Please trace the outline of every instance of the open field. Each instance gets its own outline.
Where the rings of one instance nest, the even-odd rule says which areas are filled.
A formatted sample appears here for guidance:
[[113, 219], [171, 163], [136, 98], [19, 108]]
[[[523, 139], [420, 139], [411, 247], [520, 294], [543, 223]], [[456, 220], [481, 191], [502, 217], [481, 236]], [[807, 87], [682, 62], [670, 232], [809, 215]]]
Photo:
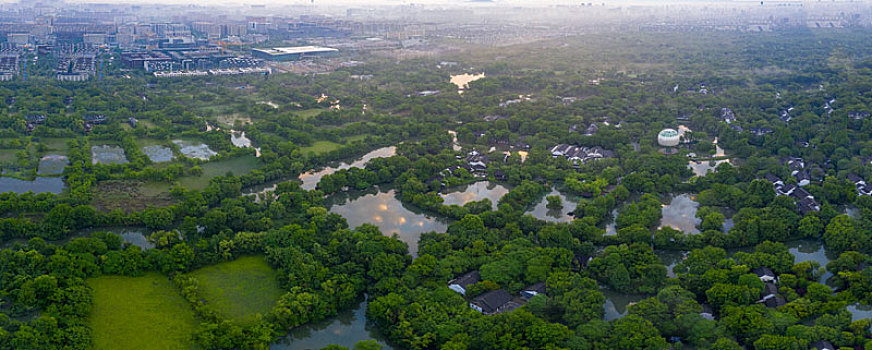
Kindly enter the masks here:
[[339, 148], [342, 145], [329, 141], [315, 141], [311, 146], [301, 147], [300, 149], [302, 154], [308, 154], [312, 153], [317, 154], [321, 154], [329, 152]]
[[271, 310], [277, 300], [283, 293], [278, 284], [276, 272], [268, 265], [262, 256], [245, 256], [235, 260], [209, 266], [190, 273], [200, 281], [200, 290], [205, 299], [227, 318], [239, 322], [250, 322], [255, 320], [257, 314], [263, 314]]
[[179, 295], [172, 283], [164, 276], [157, 273], [149, 273], [142, 277], [102, 276], [88, 280], [88, 284], [93, 288], [94, 304], [87, 322], [92, 331], [94, 349], [195, 349], [191, 337], [198, 323], [191, 306]]
[[169, 196], [169, 185], [160, 183], [145, 183], [135, 180], [109, 180], [97, 182], [93, 205], [98, 209], [106, 211], [111, 211], [115, 209], [120, 209], [125, 212], [142, 210], [150, 206], [163, 207], [170, 205], [175, 201]]
[[313, 117], [316, 116], [322, 112], [326, 110], [327, 109], [319, 108], [316, 108], [312, 109], [308, 109], [295, 112], [295, 114], [296, 114], [305, 120]]
[[231, 172], [237, 176], [247, 174], [258, 167], [258, 159], [253, 156], [244, 156], [240, 157], [206, 163], [201, 165], [203, 172], [201, 176], [187, 176], [183, 177], [178, 180], [181, 185], [187, 189], [203, 189], [207, 187], [211, 179], [220, 176], [224, 176], [227, 172]]
[[38, 143], [44, 144], [50, 149], [49, 153], [65, 155], [68, 150], [67, 142], [71, 139], [63, 138], [39, 138]]

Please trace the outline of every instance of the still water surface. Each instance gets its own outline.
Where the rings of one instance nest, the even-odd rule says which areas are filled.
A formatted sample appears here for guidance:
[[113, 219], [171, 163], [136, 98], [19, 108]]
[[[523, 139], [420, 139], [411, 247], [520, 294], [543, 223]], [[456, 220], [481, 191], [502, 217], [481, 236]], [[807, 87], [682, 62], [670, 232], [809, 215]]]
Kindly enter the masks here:
[[413, 256], [417, 256], [418, 241], [422, 233], [434, 231], [439, 232], [445, 232], [449, 222], [444, 219], [426, 215], [421, 211], [408, 208], [401, 203], [393, 189], [384, 188], [367, 191], [358, 191], [333, 195], [326, 200], [331, 212], [341, 215], [346, 219], [350, 227], [356, 227], [366, 223], [376, 225], [385, 235], [397, 234], [399, 239], [409, 245], [409, 250]]

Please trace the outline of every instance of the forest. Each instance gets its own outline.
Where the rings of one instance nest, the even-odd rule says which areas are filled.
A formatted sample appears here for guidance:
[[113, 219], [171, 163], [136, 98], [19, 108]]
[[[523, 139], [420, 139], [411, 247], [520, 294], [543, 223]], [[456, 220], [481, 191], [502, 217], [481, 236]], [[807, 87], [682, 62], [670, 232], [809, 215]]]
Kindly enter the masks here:
[[[872, 50], [868, 30], [803, 31], [769, 33], [630, 33], [586, 35], [499, 48], [465, 49], [438, 57], [393, 60], [375, 55], [358, 57], [364, 64], [321, 75], [293, 75], [161, 78], [110, 66], [101, 82], [10, 81], [0, 87], [0, 349], [284, 349], [314, 338], [344, 314], [363, 304], [361, 339], [336, 345], [329, 337], [317, 346], [327, 349], [824, 349], [872, 349], [872, 182], [872, 85]], [[485, 73], [460, 94], [448, 78], [461, 73]], [[658, 135], [662, 129], [678, 129], [682, 139], [676, 147], [660, 145]], [[572, 145], [583, 157], [564, 156], [558, 145]], [[60, 170], [46, 170], [56, 159], [63, 159]]]

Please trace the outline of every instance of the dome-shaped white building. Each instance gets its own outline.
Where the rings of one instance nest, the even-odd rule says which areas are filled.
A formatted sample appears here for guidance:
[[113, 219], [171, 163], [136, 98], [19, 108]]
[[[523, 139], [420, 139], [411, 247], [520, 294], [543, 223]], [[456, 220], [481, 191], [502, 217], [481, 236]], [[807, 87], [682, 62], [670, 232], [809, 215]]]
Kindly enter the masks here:
[[671, 129], [663, 129], [658, 135], [658, 144], [664, 147], [674, 147], [679, 144], [680, 138], [678, 131]]

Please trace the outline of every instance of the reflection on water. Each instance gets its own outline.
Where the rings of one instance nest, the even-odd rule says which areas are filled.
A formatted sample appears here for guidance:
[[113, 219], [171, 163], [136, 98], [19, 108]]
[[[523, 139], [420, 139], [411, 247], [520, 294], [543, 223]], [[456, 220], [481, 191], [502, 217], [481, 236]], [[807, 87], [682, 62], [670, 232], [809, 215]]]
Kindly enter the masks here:
[[732, 218], [727, 218], [724, 220], [723, 227], [723, 232], [728, 233], [730, 229], [731, 229], [735, 226], [734, 222]]
[[380, 190], [375, 188], [369, 191], [359, 192], [339, 193], [328, 198], [326, 202], [330, 207], [330, 211], [345, 217], [350, 227], [356, 227], [368, 222], [379, 227], [382, 233], [389, 235], [396, 233], [401, 241], [407, 243], [411, 254], [416, 257], [419, 237], [422, 233], [434, 231], [439, 232], [445, 232], [448, 224], [446, 220], [425, 215], [421, 212], [413, 211], [405, 207], [396, 196], [395, 190], [391, 189]]
[[450, 82], [458, 87], [458, 93], [462, 94], [464, 90], [468, 88], [469, 83], [480, 79], [485, 78], [485, 73], [476, 74], [472, 74], [464, 73], [466, 74], [452, 75], [450, 77]]
[[[722, 163], [730, 163], [730, 159], [720, 159], [722, 160], [700, 161], [690, 161], [687, 166], [692, 170], [696, 176], [704, 176], [710, 171], [715, 171], [716, 167]], [[723, 149], [720, 146], [716, 145], [716, 153], [711, 157], [724, 157], [726, 156]]]
[[70, 164], [68, 157], [61, 155], [46, 155], [40, 159], [37, 170], [37, 175], [48, 175], [61, 174], [66, 166]]
[[610, 214], [610, 220], [605, 229], [605, 235], [608, 236], [613, 236], [617, 235], [616, 226], [616, 219], [618, 215], [618, 213], [617, 209], [613, 209]]
[[[557, 190], [553, 190], [542, 198], [534, 208], [527, 212], [539, 219], [548, 221], [563, 222], [569, 222], [574, 218], [569, 213], [575, 210], [577, 203], [573, 198], [564, 195]], [[564, 206], [560, 209], [548, 209], [546, 196], [552, 196], [557, 194], [561, 199]]]
[[[784, 244], [789, 248], [790, 253], [795, 256], [794, 263], [798, 263], [806, 261], [815, 261], [819, 263], [821, 267], [825, 268], [830, 259], [827, 255], [822, 242], [814, 240], [799, 240], [797, 241], [788, 242]], [[827, 271], [821, 276], [820, 282], [824, 282], [833, 274]]]
[[671, 227], [689, 234], [698, 234], [699, 230], [695, 227], [702, 221], [695, 216], [700, 203], [695, 202], [693, 198], [687, 194], [682, 194], [674, 197], [669, 205], [662, 207], [662, 217], [660, 227]]
[[455, 151], [459, 151], [463, 148], [459, 145], [456, 131], [450, 130], [448, 132], [452, 137], [452, 150]]
[[180, 152], [184, 155], [189, 158], [194, 158], [202, 160], [207, 160], [213, 156], [217, 155], [217, 153], [209, 148], [209, 146], [203, 143], [194, 141], [182, 140], [172, 140], [172, 142], [179, 146]]
[[270, 346], [270, 350], [318, 350], [332, 344], [338, 345], [352, 349], [357, 342], [372, 339], [376, 340], [383, 350], [393, 350], [391, 346], [386, 343], [386, 338], [374, 327], [367, 326], [366, 311], [367, 302], [363, 301], [353, 309], [340, 312], [337, 316], [327, 320], [313, 324], [294, 328], [289, 334]]
[[341, 163], [335, 166], [327, 167], [318, 171], [309, 171], [300, 175], [299, 179], [302, 181], [301, 187], [306, 190], [313, 190], [316, 188], [317, 184], [324, 175], [332, 174], [339, 170], [355, 167], [362, 168], [370, 160], [376, 158], [384, 158], [394, 156], [396, 153], [396, 146], [390, 146], [374, 150], [359, 158], [350, 163]]
[[859, 304], [854, 304], [847, 307], [848, 311], [852, 314], [852, 321], [863, 319], [872, 319], [872, 306]]
[[674, 272], [674, 267], [684, 259], [688, 251], [661, 250], [655, 250], [655, 254], [659, 257], [663, 265], [667, 266], [667, 276], [671, 278], [677, 277]]
[[148, 146], [142, 147], [142, 151], [151, 161], [156, 163], [165, 162], [169, 162], [175, 158], [171, 148], [161, 145], [152, 145]]
[[463, 205], [470, 202], [482, 200], [486, 198], [490, 199], [494, 210], [496, 210], [499, 199], [504, 195], [509, 192], [509, 189], [501, 185], [487, 181], [481, 181], [475, 183], [447, 189], [444, 194], [441, 194], [444, 200], [443, 205]]
[[126, 158], [125, 152], [120, 146], [112, 145], [91, 146], [92, 158], [92, 164], [123, 164], [129, 162]]
[[[248, 148], [252, 147], [252, 143], [250, 139], [245, 136], [245, 131], [238, 132], [240, 131], [231, 130], [231, 142], [235, 147], [244, 148]], [[256, 153], [256, 157], [261, 157], [261, 150], [260, 146], [255, 148]]]
[[124, 241], [137, 246], [145, 250], [154, 248], [154, 244], [153, 244], [147, 240], [147, 235], [150, 234], [149, 229], [138, 227], [105, 227], [101, 228], [91, 228], [78, 231], [74, 236], [77, 237], [89, 237], [96, 232], [109, 232], [121, 236]]
[[28, 181], [7, 177], [0, 177], [0, 193], [4, 192], [25, 193], [29, 192], [40, 193], [49, 193], [60, 194], [66, 186], [61, 177], [37, 177], [32, 181]]
[[627, 309], [629, 305], [634, 304], [650, 296], [638, 294], [627, 294], [621, 293], [607, 289], [600, 289], [606, 299], [604, 305], [604, 320], [609, 321], [620, 318], [627, 315], [628, 311]]

